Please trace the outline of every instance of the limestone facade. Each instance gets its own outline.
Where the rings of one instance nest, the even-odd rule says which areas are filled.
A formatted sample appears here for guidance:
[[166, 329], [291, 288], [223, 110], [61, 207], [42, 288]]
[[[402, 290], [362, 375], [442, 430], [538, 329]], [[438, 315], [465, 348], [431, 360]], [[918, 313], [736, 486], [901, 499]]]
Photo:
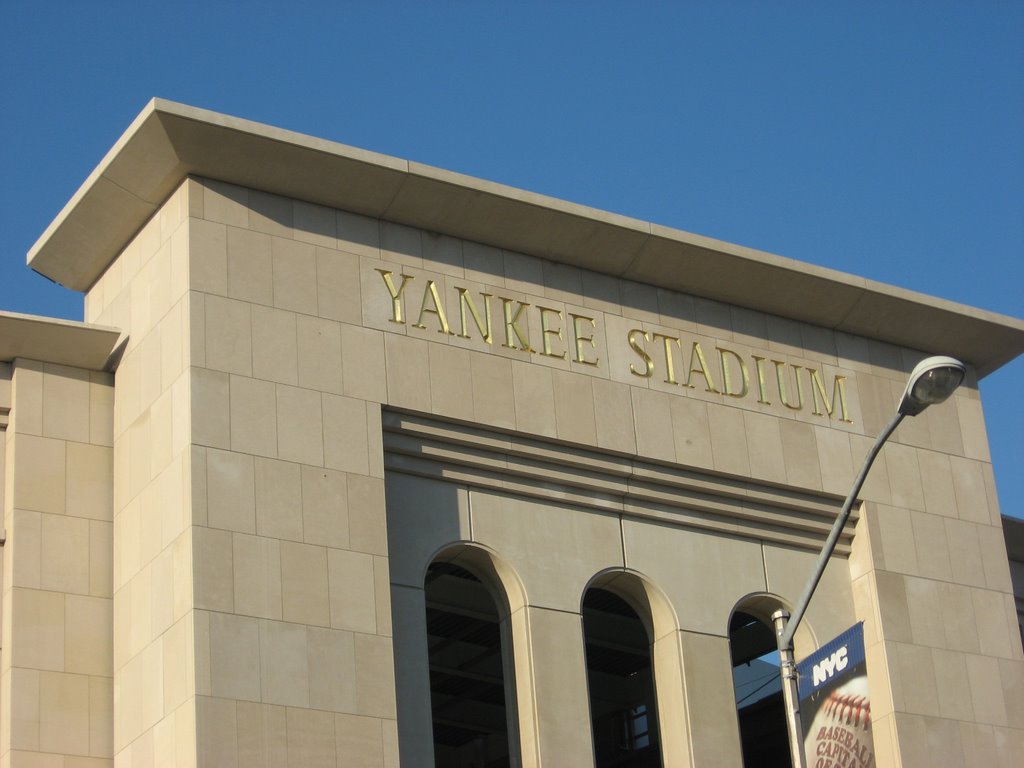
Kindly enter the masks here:
[[[69, 277], [72, 260], [53, 267], [55, 279], [85, 280], [85, 323], [53, 326], [64, 342], [98, 332], [106, 347], [75, 365], [50, 341], [14, 351], [0, 365], [4, 527], [0, 712], [0, 766], [417, 766], [430, 764], [430, 705], [423, 578], [437, 558], [468, 564], [496, 595], [508, 644], [515, 759], [525, 766], [588, 765], [593, 761], [581, 619], [583, 594], [594, 584], [617, 590], [641, 608], [651, 639], [665, 765], [738, 765], [742, 761], [729, 657], [729, 620], [734, 610], [795, 603], [834, 515], [875, 437], [894, 410], [910, 369], [931, 350], [787, 316], [559, 260], [558, 244], [530, 252], [384, 218], [300, 198], [280, 173], [252, 186], [224, 181], [190, 167], [117, 246], [92, 278]], [[1024, 659], [976, 377], [1000, 363], [969, 360], [969, 380], [950, 400], [901, 425], [876, 464], [796, 641], [798, 657], [860, 620], [864, 623], [878, 765], [1012, 765], [1024, 749]], [[1020, 321], [994, 320], [1009, 333], [1003, 359], [1024, 347]]]

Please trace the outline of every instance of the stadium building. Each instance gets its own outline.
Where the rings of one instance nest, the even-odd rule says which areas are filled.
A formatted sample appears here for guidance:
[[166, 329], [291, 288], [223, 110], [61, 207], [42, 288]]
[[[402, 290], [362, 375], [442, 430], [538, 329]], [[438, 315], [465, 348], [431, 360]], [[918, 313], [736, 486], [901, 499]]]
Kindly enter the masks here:
[[911, 369], [929, 354], [953, 355], [967, 364], [967, 379], [951, 398], [902, 423], [876, 461], [795, 639], [799, 658], [861, 621], [869, 694], [834, 707], [822, 729], [846, 740], [819, 746], [819, 764], [1012, 766], [1024, 751], [1024, 656], [977, 381], [1024, 351], [1024, 322], [811, 265], [406, 161], [158, 99], [145, 108], [29, 252], [30, 268], [85, 295], [85, 323], [0, 313], [0, 455], [4, 525], [0, 702], [0, 766], [113, 766], [688, 766], [789, 765], [771, 615], [796, 603], [835, 516], [874, 440], [895, 412]]

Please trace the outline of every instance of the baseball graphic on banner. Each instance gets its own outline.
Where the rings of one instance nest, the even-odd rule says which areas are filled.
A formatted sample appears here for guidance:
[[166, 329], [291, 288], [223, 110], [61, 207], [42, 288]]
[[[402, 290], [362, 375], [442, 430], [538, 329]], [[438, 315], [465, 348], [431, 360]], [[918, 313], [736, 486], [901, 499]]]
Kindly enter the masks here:
[[801, 718], [804, 728], [804, 744], [807, 764], [816, 768], [871, 768], [875, 766], [870, 702], [863, 644], [862, 624], [859, 623], [812, 654], [798, 664]]
[[870, 702], [867, 692], [867, 679], [863, 676], [855, 678], [833, 690], [824, 697], [810, 726], [805, 733], [805, 748], [809, 765], [824, 768], [839, 766], [854, 768], [866, 768], [874, 765], [871, 728]]

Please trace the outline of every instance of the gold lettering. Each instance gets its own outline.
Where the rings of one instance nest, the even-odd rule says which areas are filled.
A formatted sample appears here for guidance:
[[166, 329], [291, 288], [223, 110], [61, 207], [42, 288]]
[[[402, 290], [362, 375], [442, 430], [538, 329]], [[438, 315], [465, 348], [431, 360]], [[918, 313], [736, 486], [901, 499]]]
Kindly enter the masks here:
[[467, 328], [467, 308], [484, 342], [488, 344], [492, 344], [492, 316], [490, 302], [491, 294], [480, 292], [484, 302], [484, 309], [485, 319], [481, 318], [479, 311], [469, 294], [467, 289], [462, 287], [455, 287], [459, 294], [461, 330], [460, 336], [464, 338], [470, 338]]
[[397, 291], [392, 280], [392, 272], [385, 269], [375, 268], [382, 276], [388, 291], [392, 299], [392, 317], [390, 321], [399, 324], [404, 324], [401, 301], [402, 295], [408, 281], [414, 279], [410, 276], [405, 274], [401, 275], [402, 281]]
[[[556, 353], [552, 351], [550, 336], [556, 336], [561, 342], [562, 338], [561, 324], [562, 316], [559, 310], [549, 308], [538, 305], [541, 324], [542, 350], [543, 355], [560, 359], [566, 359], [566, 352]], [[548, 323], [549, 319], [552, 315], [558, 318], [560, 325], [556, 328], [551, 328]]]
[[852, 423], [848, 416], [847, 405], [845, 393], [845, 376], [834, 375], [832, 398], [830, 400], [819, 377], [818, 369], [808, 369], [809, 374], [812, 385], [812, 395], [813, 413], [820, 416], [824, 415], [819, 408], [819, 396], [829, 417], [833, 415], [836, 399], [838, 399], [840, 407], [840, 422]]
[[653, 331], [652, 336], [654, 340], [662, 339], [666, 368], [666, 374], [665, 383], [676, 385], [680, 384], [675, 378], [674, 363], [671, 343], [674, 342], [681, 352], [681, 344], [679, 338], [665, 335]]
[[[513, 316], [511, 304], [515, 300], [502, 297], [503, 309], [505, 324], [505, 342], [502, 346], [512, 349], [517, 349], [528, 352], [534, 352], [518, 324], [524, 310], [532, 305], [517, 300], [518, 308]], [[519, 343], [518, 348], [513, 342], [513, 335], [517, 338]]]
[[751, 356], [754, 360], [757, 373], [758, 393], [758, 402], [767, 405], [771, 405], [771, 403], [766, 397], [766, 387], [764, 367], [765, 358], [754, 355]]
[[[745, 364], [739, 354], [730, 349], [718, 347], [719, 358], [722, 372], [723, 382], [723, 394], [734, 397], [742, 398], [746, 396], [749, 390], [749, 373]], [[732, 382], [730, 372], [730, 368], [726, 360], [727, 355], [731, 356], [739, 368], [741, 376], [741, 387], [738, 391], [734, 391], [731, 386]]]
[[[425, 329], [426, 325], [423, 323], [424, 317], [428, 313], [436, 315], [440, 324], [439, 332], [450, 335], [455, 335], [450, 329], [441, 299], [434, 281], [428, 280], [424, 293], [419, 316], [417, 322], [412, 326], [418, 328]], [[428, 307], [428, 298], [433, 304], [433, 308]]]
[[[632, 376], [650, 379], [655, 373], [659, 351], [665, 361], [664, 383], [694, 389], [697, 378], [702, 378], [707, 392], [743, 399], [753, 393], [752, 372], [755, 377], [757, 403], [771, 406], [766, 364], [769, 360], [774, 366], [779, 400], [786, 409], [802, 411], [807, 400], [805, 389], [810, 386], [810, 404], [814, 415], [852, 424], [846, 390], [846, 376], [835, 374], [830, 390], [825, 383], [826, 368], [795, 364], [753, 354], [743, 355], [733, 349], [717, 346], [718, 366], [712, 371], [700, 342], [680, 336], [634, 328], [627, 333], [628, 346], [639, 358], [627, 363]], [[537, 328], [530, 328], [530, 303], [481, 291], [476, 296], [466, 287], [452, 286], [457, 293], [459, 305], [459, 330], [452, 329], [446, 314], [445, 296], [435, 280], [426, 279], [420, 309], [413, 327], [425, 330], [435, 321], [439, 333], [470, 339], [477, 335], [487, 346], [496, 343], [491, 299], [500, 298], [504, 325], [503, 347], [532, 354], [539, 352], [531, 347], [531, 330], [536, 341]], [[540, 343], [539, 355], [589, 366], [599, 367], [596, 319], [592, 317], [549, 307], [538, 305]], [[391, 301], [389, 322], [402, 325], [407, 323], [405, 291], [417, 277], [399, 271], [400, 281], [394, 279], [396, 273], [389, 269], [377, 268]], [[660, 351], [647, 350], [651, 344], [659, 345]], [[716, 384], [715, 375], [721, 375], [721, 390]], [[690, 357], [686, 356], [684, 346], [690, 342]], [[749, 358], [754, 361], [754, 371], [750, 371]], [[437, 321], [427, 320], [432, 314]]]
[[596, 330], [596, 323], [594, 318], [568, 313], [572, 320], [572, 327], [574, 336], [575, 352], [574, 361], [585, 365], [598, 366], [599, 362], [599, 358], [591, 361], [585, 358], [583, 343], [589, 343], [591, 347], [596, 349], [593, 332], [588, 336], [584, 336], [580, 321], [585, 321], [589, 322], [592, 328]]
[[799, 376], [799, 371], [802, 370], [802, 366], [792, 365], [797, 388], [797, 404], [793, 405], [788, 401], [784, 374], [782, 369], [786, 366], [785, 362], [773, 360], [772, 361], [776, 369], [776, 377], [779, 389], [780, 398], [783, 404], [788, 408], [794, 410], [802, 410], [804, 402], [804, 396], [801, 378]]
[[684, 386], [693, 387], [691, 381], [693, 373], [698, 373], [703, 376], [706, 386], [706, 391], [714, 393], [719, 393], [719, 391], [715, 386], [704, 354], [699, 342], [693, 342], [691, 354], [691, 365]]
[[632, 374], [643, 378], [650, 378], [654, 370], [654, 364], [652, 359], [640, 344], [637, 339], [637, 335], [642, 336], [645, 341], [649, 341], [649, 335], [640, 329], [631, 329], [628, 334], [628, 341], [629, 345], [641, 358], [645, 363], [645, 368], [643, 372], [637, 370], [631, 362], [629, 367]]

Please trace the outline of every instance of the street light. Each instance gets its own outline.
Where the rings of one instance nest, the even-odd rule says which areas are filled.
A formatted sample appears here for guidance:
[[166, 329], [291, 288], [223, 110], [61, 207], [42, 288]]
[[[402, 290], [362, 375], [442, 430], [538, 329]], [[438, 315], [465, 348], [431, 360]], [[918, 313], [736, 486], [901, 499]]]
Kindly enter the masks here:
[[952, 357], [936, 356], [921, 361], [912, 371], [896, 413], [872, 446], [820, 553], [815, 567], [791, 616], [786, 610], [776, 611], [772, 616], [780, 657], [780, 670], [787, 717], [787, 725], [793, 768], [807, 768], [800, 718], [796, 668], [793, 650], [793, 638], [836, 545], [840, 534], [849, 516], [853, 504], [879, 451], [905, 416], [916, 416], [930, 405], [940, 403], [947, 399], [963, 381], [966, 371], [965, 365]]

